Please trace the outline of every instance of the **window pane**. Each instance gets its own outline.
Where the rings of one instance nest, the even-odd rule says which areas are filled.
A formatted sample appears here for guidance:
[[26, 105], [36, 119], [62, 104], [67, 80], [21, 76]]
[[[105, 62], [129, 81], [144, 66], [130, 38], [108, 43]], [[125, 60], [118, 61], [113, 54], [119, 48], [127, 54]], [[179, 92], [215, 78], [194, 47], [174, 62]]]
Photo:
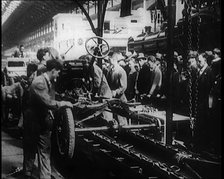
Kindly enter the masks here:
[[22, 61], [9, 61], [8, 63], [8, 67], [21, 67], [25, 66], [24, 62]]

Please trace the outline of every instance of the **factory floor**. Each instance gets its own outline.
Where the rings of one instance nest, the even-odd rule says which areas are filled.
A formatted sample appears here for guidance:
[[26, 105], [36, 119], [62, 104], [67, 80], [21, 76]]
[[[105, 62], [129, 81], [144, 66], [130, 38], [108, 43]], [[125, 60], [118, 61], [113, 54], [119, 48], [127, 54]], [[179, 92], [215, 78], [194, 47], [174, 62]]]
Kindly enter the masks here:
[[[3, 126], [1, 128], [1, 141], [2, 146], [1, 155], [1, 178], [4, 179], [24, 179], [24, 177], [22, 173], [23, 160], [23, 156], [22, 139], [20, 132], [17, 126], [13, 124], [9, 124], [11, 125]], [[54, 167], [53, 165], [52, 167], [52, 178], [58, 179], [62, 179], [63, 177], [58, 173]], [[37, 161], [35, 164], [35, 168], [33, 174], [34, 179], [35, 178], [39, 178], [37, 176]], [[11, 173], [16, 172], [13, 174]]]

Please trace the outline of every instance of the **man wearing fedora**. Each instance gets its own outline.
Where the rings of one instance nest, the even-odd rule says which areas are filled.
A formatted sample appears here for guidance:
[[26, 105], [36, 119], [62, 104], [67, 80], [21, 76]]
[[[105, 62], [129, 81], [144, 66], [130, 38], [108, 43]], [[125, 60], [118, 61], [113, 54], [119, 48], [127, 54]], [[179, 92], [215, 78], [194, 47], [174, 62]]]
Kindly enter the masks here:
[[151, 84], [150, 83], [151, 76], [150, 67], [148, 63], [147, 58], [143, 53], [139, 53], [139, 54], [136, 59], [136, 60], [139, 64], [140, 68], [139, 74], [137, 75], [136, 84], [136, 94], [138, 99], [140, 99], [140, 96], [144, 94], [148, 94], [148, 93], [150, 89]]

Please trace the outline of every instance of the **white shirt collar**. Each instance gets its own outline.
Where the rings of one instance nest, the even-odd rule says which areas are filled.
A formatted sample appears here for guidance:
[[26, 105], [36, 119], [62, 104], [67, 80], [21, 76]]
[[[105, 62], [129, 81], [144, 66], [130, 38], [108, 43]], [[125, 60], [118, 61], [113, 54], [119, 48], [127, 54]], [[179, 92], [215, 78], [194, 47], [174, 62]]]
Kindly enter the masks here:
[[43, 74], [47, 81], [49, 86], [51, 86], [51, 82], [48, 75], [46, 74], [48, 73], [45, 73]]
[[203, 73], [206, 68], [207, 68], [208, 64], [207, 63], [202, 67], [204, 68], [200, 69], [199, 74], [200, 75]]

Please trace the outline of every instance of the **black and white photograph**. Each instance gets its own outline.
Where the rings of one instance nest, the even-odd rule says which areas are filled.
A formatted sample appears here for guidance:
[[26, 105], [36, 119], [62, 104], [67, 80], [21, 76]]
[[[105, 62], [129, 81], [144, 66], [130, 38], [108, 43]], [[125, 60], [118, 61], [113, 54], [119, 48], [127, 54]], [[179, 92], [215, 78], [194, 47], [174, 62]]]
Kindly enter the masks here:
[[222, 178], [221, 163], [222, 154], [221, 127], [221, 0], [1, 0], [2, 41], [1, 46], [1, 179], [218, 179]]

